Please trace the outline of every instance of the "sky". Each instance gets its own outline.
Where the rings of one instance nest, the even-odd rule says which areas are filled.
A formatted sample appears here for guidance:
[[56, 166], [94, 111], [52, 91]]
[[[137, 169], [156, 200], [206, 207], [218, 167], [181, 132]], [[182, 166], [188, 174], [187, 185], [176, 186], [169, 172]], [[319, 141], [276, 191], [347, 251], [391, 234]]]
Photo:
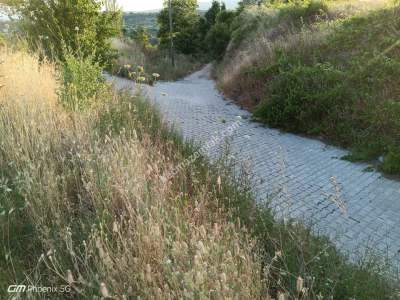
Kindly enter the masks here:
[[122, 6], [123, 10], [126, 11], [138, 11], [153, 10], [162, 8], [163, 4], [163, 0], [117, 0], [120, 6]]
[[[163, 6], [163, 0], [117, 0], [118, 4], [122, 7], [123, 11], [144, 11], [161, 9]], [[198, 0], [201, 9], [208, 9], [212, 0]], [[232, 9], [236, 7], [238, 0], [223, 0], [226, 4], [228, 9]]]

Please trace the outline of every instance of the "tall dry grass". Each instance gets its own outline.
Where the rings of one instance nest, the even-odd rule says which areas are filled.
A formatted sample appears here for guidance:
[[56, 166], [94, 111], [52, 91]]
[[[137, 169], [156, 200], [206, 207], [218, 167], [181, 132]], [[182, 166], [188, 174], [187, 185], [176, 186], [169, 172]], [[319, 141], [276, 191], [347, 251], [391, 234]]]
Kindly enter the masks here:
[[[229, 219], [223, 210], [218, 209], [208, 188], [214, 182], [200, 183], [189, 193], [183, 193], [179, 184], [187, 174], [179, 174], [176, 181], [166, 181], [164, 176], [180, 159], [172, 147], [155, 143], [145, 134], [139, 140], [134, 128], [122, 125], [117, 133], [111, 130], [106, 134], [98, 132], [98, 124], [104, 121], [104, 115], [111, 116], [107, 124], [111, 127], [119, 121], [117, 112], [123, 100], [134, 119], [136, 110], [135, 98], [119, 96], [109, 91], [107, 102], [88, 112], [78, 113], [65, 111], [58, 103], [57, 73], [54, 66], [26, 53], [3, 50], [0, 55], [3, 62], [0, 66], [1, 81], [0, 100], [0, 207], [8, 218], [0, 218], [1, 241], [10, 257], [0, 261], [2, 272], [7, 275], [0, 276], [3, 294], [9, 284], [30, 284], [44, 286], [71, 285], [72, 291], [59, 297], [91, 298], [96, 297], [120, 299], [126, 298], [163, 299], [190, 298], [229, 298], [246, 299], [262, 297], [261, 264], [253, 241], [243, 227]], [[28, 232], [28, 244], [22, 236], [12, 237], [24, 224], [33, 229]], [[21, 295], [39, 299], [43, 294]], [[29, 248], [29, 254], [23, 251]]]
[[0, 69], [1, 81], [1, 99], [3, 105], [14, 102], [19, 105], [31, 105], [35, 107], [35, 103], [39, 104], [44, 103], [55, 107], [57, 103], [57, 90], [58, 86], [55, 74], [55, 66], [49, 63], [44, 63], [39, 65], [37, 57], [30, 56], [22, 52], [9, 52], [3, 48], [0, 53], [1, 57]]

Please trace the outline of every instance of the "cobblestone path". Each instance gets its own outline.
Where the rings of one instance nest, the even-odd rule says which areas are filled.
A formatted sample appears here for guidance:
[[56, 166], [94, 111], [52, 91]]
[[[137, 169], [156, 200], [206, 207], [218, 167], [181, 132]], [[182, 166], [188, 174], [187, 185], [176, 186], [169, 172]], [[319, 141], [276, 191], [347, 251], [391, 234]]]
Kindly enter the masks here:
[[[158, 105], [166, 120], [174, 124], [184, 137], [202, 143], [206, 143], [225, 132], [234, 123], [236, 129], [230, 140], [231, 152], [238, 161], [248, 163], [255, 177], [254, 189], [259, 201], [268, 200], [279, 217], [301, 220], [312, 226], [315, 232], [327, 235], [342, 249], [355, 255], [368, 249], [373, 249], [388, 256], [398, 264], [400, 260], [400, 182], [383, 177], [380, 173], [368, 170], [368, 165], [349, 162], [339, 159], [348, 152], [316, 140], [281, 132], [250, 120], [251, 115], [223, 97], [217, 90], [214, 81], [209, 78], [209, 66], [179, 81], [175, 82], [159, 82], [153, 87], [147, 88], [148, 97]], [[120, 88], [133, 88], [132, 82], [124, 79], [113, 78], [115, 85]], [[212, 157], [219, 148], [209, 152]]]

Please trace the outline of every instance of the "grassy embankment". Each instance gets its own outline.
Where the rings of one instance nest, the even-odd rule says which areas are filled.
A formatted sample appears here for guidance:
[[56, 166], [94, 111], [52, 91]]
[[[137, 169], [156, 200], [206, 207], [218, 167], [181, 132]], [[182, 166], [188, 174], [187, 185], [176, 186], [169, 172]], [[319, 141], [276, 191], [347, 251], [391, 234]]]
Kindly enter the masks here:
[[[400, 41], [400, 9], [385, 1], [353, 1], [305, 1], [303, 5], [283, 4], [270, 7], [246, 9], [238, 19], [240, 23], [233, 35], [233, 39], [224, 60], [217, 68], [220, 86], [224, 92], [252, 110], [257, 119], [265, 122], [271, 126], [294, 132], [317, 136], [331, 142], [352, 149], [352, 154], [348, 159], [374, 161], [383, 157], [383, 163], [377, 163], [384, 172], [392, 174], [400, 174]], [[252, 32], [245, 38], [244, 33]]]
[[70, 283], [73, 287], [73, 296], [84, 298], [111, 295], [117, 298], [139, 296], [149, 298], [179, 298], [192, 295], [222, 297], [259, 297], [261, 291], [260, 262], [249, 234], [233, 222], [227, 220], [224, 213], [217, 209], [218, 197], [215, 188], [216, 179], [207, 174], [196, 182], [199, 171], [195, 169], [184, 169], [169, 181], [163, 177], [182, 160], [188, 148], [178, 142], [175, 136], [163, 127], [157, 114], [138, 97], [116, 94], [105, 86], [92, 107], [80, 112], [67, 110], [59, 104], [57, 93], [60, 89], [53, 65], [46, 63], [39, 66], [37, 59], [22, 53], [8, 53], [2, 51], [1, 73], [8, 76], [2, 78], [2, 88], [0, 96], [0, 157], [1, 183], [0, 187], [1, 269], [0, 280], [2, 300], [7, 296], [7, 286], [12, 283], [54, 286]]
[[[79, 73], [82, 77], [66, 88], [60, 85], [58, 67], [21, 52], [12, 52], [2, 49], [0, 74], [8, 74], [1, 78], [0, 103], [0, 245], [0, 296], [3, 300], [12, 295], [6, 292], [9, 283], [46, 286], [72, 285], [72, 292], [68, 295], [31, 294], [32, 299], [46, 297], [92, 299], [97, 297], [118, 299], [138, 297], [147, 299], [196, 298], [202, 299], [211, 298], [268, 299], [268, 293], [274, 297], [284, 293], [292, 299], [398, 299], [394, 284], [378, 274], [385, 273], [386, 265], [367, 256], [357, 264], [349, 264], [325, 238], [317, 238], [300, 225], [276, 223], [267, 209], [255, 205], [244, 179], [233, 178], [228, 163], [222, 162], [211, 166], [203, 157], [190, 164], [181, 164], [186, 158], [190, 158], [195, 148], [182, 142], [178, 136], [164, 126], [157, 112], [137, 95], [117, 94], [103, 83], [89, 105], [60, 105], [70, 102], [82, 104], [76, 97], [80, 82], [87, 84], [87, 73]], [[167, 176], [171, 170], [179, 170], [172, 179]], [[92, 79], [97, 87], [99, 79]]]

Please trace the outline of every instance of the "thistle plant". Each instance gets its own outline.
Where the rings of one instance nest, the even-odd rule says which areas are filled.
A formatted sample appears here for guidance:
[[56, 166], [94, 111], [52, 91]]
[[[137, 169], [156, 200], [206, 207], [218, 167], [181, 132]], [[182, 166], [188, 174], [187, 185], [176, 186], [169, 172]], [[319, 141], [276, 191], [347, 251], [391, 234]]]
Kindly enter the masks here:
[[134, 72], [133, 69], [131, 65], [127, 64], [123, 66], [127, 72], [130, 79], [134, 80], [137, 86], [141, 87], [142, 84], [147, 82], [148, 84], [153, 85], [157, 81], [160, 76], [158, 73], [152, 73], [152, 75], [147, 75], [145, 71], [143, 66], [138, 66]]

